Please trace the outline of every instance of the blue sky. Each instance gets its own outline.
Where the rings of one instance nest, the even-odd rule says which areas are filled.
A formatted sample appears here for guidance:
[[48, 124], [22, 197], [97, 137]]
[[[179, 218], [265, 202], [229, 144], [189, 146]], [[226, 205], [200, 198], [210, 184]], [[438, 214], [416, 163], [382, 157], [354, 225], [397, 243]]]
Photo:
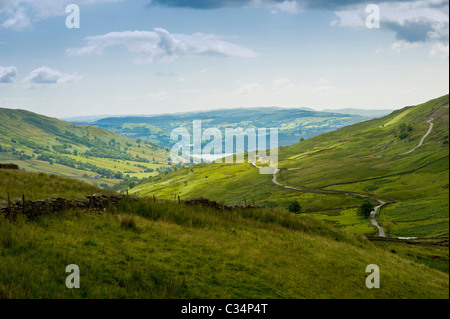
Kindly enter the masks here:
[[[355, 0], [316, 1], [302, 0], [152, 0], [0, 0], [0, 107], [19, 108], [51, 116], [62, 117], [102, 114], [155, 114], [224, 108], [270, 106], [293, 107], [309, 107], [321, 110], [352, 107], [370, 109], [397, 108], [422, 102], [449, 92], [448, 0], [368, 2]], [[366, 8], [369, 3], [380, 5], [380, 29], [370, 29], [365, 26]], [[65, 7], [71, 3], [80, 5], [80, 29], [67, 29]]]

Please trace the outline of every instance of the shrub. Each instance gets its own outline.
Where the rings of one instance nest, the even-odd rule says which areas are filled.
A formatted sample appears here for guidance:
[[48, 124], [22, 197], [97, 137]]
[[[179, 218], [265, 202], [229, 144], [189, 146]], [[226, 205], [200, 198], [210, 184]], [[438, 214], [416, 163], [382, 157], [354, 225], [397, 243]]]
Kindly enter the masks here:
[[364, 201], [358, 210], [358, 214], [367, 218], [369, 217], [371, 212], [373, 211], [375, 207], [373, 203], [369, 200], [364, 200]]
[[289, 212], [297, 214], [301, 212], [302, 209], [301, 206], [298, 201], [293, 201], [289, 203], [288, 204], [288, 208]]

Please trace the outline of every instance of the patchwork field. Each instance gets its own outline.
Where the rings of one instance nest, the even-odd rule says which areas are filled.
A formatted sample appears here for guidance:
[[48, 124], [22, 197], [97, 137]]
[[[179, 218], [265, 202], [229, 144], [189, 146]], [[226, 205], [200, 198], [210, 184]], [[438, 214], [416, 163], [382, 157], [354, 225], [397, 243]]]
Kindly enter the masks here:
[[0, 109], [0, 163], [17, 163], [22, 170], [34, 172], [43, 172], [76, 179], [105, 188], [126, 188], [132, 186], [139, 180], [173, 169], [168, 150], [144, 141], [131, 139], [115, 133], [89, 126], [79, 126], [22, 110]]

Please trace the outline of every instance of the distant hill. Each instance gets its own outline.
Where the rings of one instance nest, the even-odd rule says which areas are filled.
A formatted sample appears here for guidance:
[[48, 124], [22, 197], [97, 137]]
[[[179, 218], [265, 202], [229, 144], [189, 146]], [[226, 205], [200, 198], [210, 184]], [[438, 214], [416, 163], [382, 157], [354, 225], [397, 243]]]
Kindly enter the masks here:
[[326, 112], [331, 112], [343, 114], [357, 115], [365, 117], [374, 118], [379, 118], [388, 115], [394, 111], [395, 110], [390, 110], [386, 109], [382, 110], [370, 110], [360, 109], [350, 108], [346, 108], [344, 109], [327, 109], [323, 111]]
[[239, 127], [246, 129], [250, 127], [257, 128], [279, 128], [279, 146], [287, 146], [299, 142], [302, 138], [305, 139], [370, 119], [371, 117], [356, 115], [342, 114], [334, 112], [321, 112], [306, 108], [296, 109], [273, 107], [263, 107], [261, 108], [241, 108], [169, 114], [150, 116], [133, 116], [104, 118], [91, 122], [90, 125], [109, 130], [126, 136], [151, 142], [166, 148], [171, 148], [174, 142], [170, 142], [170, 133], [174, 128], [184, 127], [192, 131], [192, 121], [201, 120], [203, 129], [213, 127], [220, 129]]
[[170, 169], [168, 151], [160, 147], [145, 141], [137, 141], [112, 132], [95, 127], [74, 125], [63, 121], [26, 111], [0, 108], [0, 162], [18, 164], [20, 168], [28, 171], [43, 172], [79, 179], [92, 184], [105, 187], [110, 187], [120, 182], [136, 181], [144, 177], [148, 177]]
[[[155, 196], [124, 200], [101, 211], [71, 209], [29, 218], [20, 214], [0, 216], [0, 299], [84, 298], [193, 299], [323, 299], [330, 298], [353, 299], [448, 299], [448, 156], [448, 100], [447, 96], [423, 104], [398, 111], [385, 118], [358, 124], [280, 149], [281, 172], [272, 176], [263, 175], [252, 165], [201, 164], [162, 174], [136, 188], [143, 194]], [[100, 163], [105, 159], [82, 154], [97, 150], [109, 154], [103, 147], [104, 140], [113, 154], [124, 150], [122, 142], [129, 143], [127, 152], [147, 151], [147, 146], [96, 128], [77, 127], [32, 114], [7, 110], [0, 114], [9, 116], [8, 121], [0, 122], [0, 130], [13, 136], [2, 141], [6, 156], [24, 156], [32, 149], [53, 158], [70, 155], [56, 149], [67, 144], [65, 150], [78, 151], [78, 160], [94, 159]], [[26, 191], [27, 199], [60, 196], [73, 198], [99, 189], [80, 182], [55, 176], [10, 170], [0, 170], [0, 206], [7, 191], [14, 197]], [[350, 195], [353, 191], [370, 193], [374, 196], [392, 197], [396, 200], [382, 210], [381, 221], [391, 234], [445, 235], [412, 244], [397, 241], [370, 241], [363, 236], [374, 232], [367, 219], [355, 213], [363, 199]], [[194, 205], [174, 200], [175, 195], [186, 196], [203, 195], [229, 202], [262, 205], [267, 207], [239, 207], [229, 212], [221, 205]], [[81, 289], [67, 289], [64, 284], [68, 275], [63, 269], [71, 262], [81, 269]], [[376, 265], [380, 272], [381, 289], [368, 289], [367, 282], [378, 272], [368, 273], [368, 265]], [[284, 207], [293, 201], [301, 202], [301, 214], [288, 213]], [[427, 165], [411, 173], [388, 177], [383, 176], [415, 169]], [[119, 167], [123, 159], [105, 158]], [[281, 185], [291, 185], [289, 189], [273, 184], [276, 177]], [[325, 194], [340, 189], [340, 194]], [[25, 150], [17, 153], [10, 148]]]
[[110, 115], [94, 115], [90, 116], [81, 116], [65, 118], [60, 118], [60, 120], [74, 124], [86, 125], [101, 119], [111, 117]]
[[397, 110], [385, 117], [356, 124], [325, 134], [317, 136], [291, 146], [279, 148], [279, 164], [280, 170], [276, 176], [278, 184], [274, 183], [274, 176], [261, 175], [252, 164], [204, 164], [181, 169], [163, 176], [152, 178], [135, 187], [131, 192], [143, 195], [152, 195], [169, 198], [175, 194], [183, 198], [201, 196], [231, 204], [248, 202], [287, 210], [286, 205], [295, 200], [300, 202], [303, 212], [319, 219], [328, 220], [354, 233], [368, 235], [377, 235], [366, 218], [357, 215], [357, 208], [363, 200], [358, 194], [371, 197], [375, 202], [379, 200], [389, 203], [381, 212], [381, 222], [385, 227], [389, 236], [431, 236], [449, 233], [449, 190], [448, 186], [449, 170], [449, 95], [425, 103]]

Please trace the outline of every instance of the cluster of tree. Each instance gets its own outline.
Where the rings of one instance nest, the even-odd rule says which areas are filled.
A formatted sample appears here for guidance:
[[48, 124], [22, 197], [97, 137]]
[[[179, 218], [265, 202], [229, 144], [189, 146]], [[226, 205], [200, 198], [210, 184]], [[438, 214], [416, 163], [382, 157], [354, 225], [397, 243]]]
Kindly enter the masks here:
[[30, 140], [25, 139], [21, 138], [17, 138], [17, 140], [12, 139], [12, 142], [17, 143], [21, 145], [25, 146], [35, 151], [35, 153], [50, 151], [50, 148], [47, 146], [42, 146]]
[[52, 147], [55, 152], [62, 154], [72, 154], [69, 150], [70, 146], [65, 143], [62, 145], [53, 145]]
[[411, 124], [405, 125], [407, 124], [402, 123], [400, 126], [399, 131], [399, 137], [400, 139], [404, 139], [408, 137], [413, 130], [413, 126], [412, 128]]
[[289, 212], [296, 214], [297, 214], [301, 213], [302, 209], [302, 208], [299, 202], [297, 201], [290, 201], [286, 203], [285, 202], [285, 207], [287, 208]]
[[116, 148], [106, 147], [107, 146], [100, 148], [99, 147], [90, 149], [90, 150], [84, 153], [85, 156], [90, 156], [100, 158], [116, 159], [123, 160], [134, 161], [144, 163], [149, 163], [150, 161], [148, 159], [142, 158], [138, 156], [134, 157], [130, 154], [123, 150], [123, 151], [119, 149]]
[[155, 171], [154, 169], [146, 167], [146, 166], [139, 164], [135, 164], [135, 166], [140, 168], [144, 170], [145, 173], [151, 173]]
[[28, 160], [32, 158], [32, 156], [27, 155], [23, 150], [19, 151], [14, 148], [12, 148], [8, 149], [0, 145], [0, 153], [10, 153], [15, 156], [20, 160]]
[[89, 171], [94, 172], [105, 178], [118, 179], [122, 179], [124, 175], [120, 172], [115, 172], [109, 169], [103, 168], [90, 163], [81, 162], [65, 156], [60, 156], [53, 154], [45, 153], [38, 156], [37, 159], [48, 162], [51, 164], [57, 163], [62, 165], [76, 169]]
[[28, 155], [22, 150], [23, 151], [17, 151], [15, 150], [11, 152], [12, 155], [17, 156], [19, 160], [29, 160], [33, 157]]

